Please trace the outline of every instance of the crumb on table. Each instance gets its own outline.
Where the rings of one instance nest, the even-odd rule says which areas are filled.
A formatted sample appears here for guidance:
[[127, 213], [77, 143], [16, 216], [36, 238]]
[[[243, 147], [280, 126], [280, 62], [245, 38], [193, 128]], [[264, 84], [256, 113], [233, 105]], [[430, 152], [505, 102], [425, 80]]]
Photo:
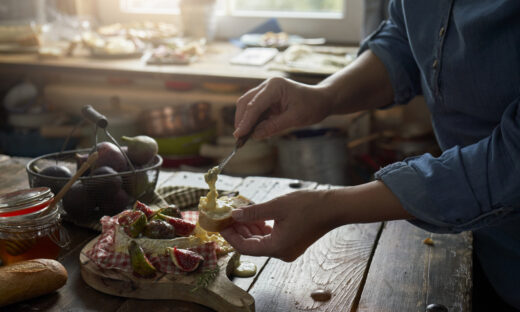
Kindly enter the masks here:
[[425, 239], [424, 238], [423, 243], [427, 245], [432, 246], [434, 245], [434, 241], [429, 237]]

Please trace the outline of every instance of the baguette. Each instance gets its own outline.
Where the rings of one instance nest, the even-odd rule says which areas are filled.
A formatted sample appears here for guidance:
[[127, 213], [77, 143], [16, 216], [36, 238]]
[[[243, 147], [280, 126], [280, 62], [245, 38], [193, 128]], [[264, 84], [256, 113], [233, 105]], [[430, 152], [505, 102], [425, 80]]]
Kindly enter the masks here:
[[4, 267], [0, 267], [0, 307], [46, 294], [54, 291], [60, 288], [66, 283], [68, 275], [66, 270], [60, 262], [49, 259], [35, 259], [15, 263]]
[[224, 205], [231, 208], [228, 210], [224, 210], [219, 213], [215, 211], [208, 212], [206, 208], [205, 209], [206, 198], [202, 197], [199, 206], [199, 225], [205, 230], [211, 232], [220, 232], [220, 231], [234, 223], [234, 219], [232, 217], [232, 210], [249, 205], [251, 202], [243, 196], [237, 195], [239, 196], [231, 197], [223, 196], [216, 201], [218, 207]]

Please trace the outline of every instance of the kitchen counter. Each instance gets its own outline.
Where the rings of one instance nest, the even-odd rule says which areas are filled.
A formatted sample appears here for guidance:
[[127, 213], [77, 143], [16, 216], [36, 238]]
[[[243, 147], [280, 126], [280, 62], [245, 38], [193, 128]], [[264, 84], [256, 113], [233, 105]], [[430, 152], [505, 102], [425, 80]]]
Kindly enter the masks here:
[[3, 73], [11, 72], [16, 74], [52, 71], [56, 73], [71, 73], [80, 72], [84, 74], [102, 74], [114, 76], [124, 76], [130, 74], [141, 77], [156, 78], [163, 78], [180, 77], [191, 80], [210, 79], [221, 81], [225, 80], [245, 82], [250, 81], [254, 83], [276, 76], [288, 76], [284, 73], [279, 71], [269, 71], [263, 66], [233, 65], [229, 63], [230, 59], [241, 52], [241, 49], [228, 42], [213, 42], [208, 44], [206, 52], [196, 61], [188, 65], [147, 65], [138, 58], [121, 59], [113, 58], [108, 59], [89, 57], [88, 55], [82, 56], [63, 57], [55, 59], [40, 59], [37, 54], [0, 54], [0, 68]]
[[[255, 277], [232, 279], [235, 284], [254, 296], [256, 311], [294, 311], [305, 310], [328, 311], [425, 311], [427, 305], [435, 303], [444, 305], [451, 311], [471, 311], [472, 263], [472, 235], [467, 232], [456, 235], [428, 233], [404, 221], [346, 225], [331, 231], [315, 243], [296, 261], [288, 263], [273, 258], [257, 257], [243, 257], [257, 265], [258, 273]], [[58, 259], [68, 270], [68, 283], [55, 293], [4, 307], [2, 311], [194, 311], [211, 311], [207, 308], [193, 303], [171, 300], [141, 300], [112, 296], [96, 291], [85, 283], [80, 274], [79, 254], [84, 245], [100, 233], [65, 223], [73, 241], [70, 249], [62, 251]], [[261, 177], [240, 178], [222, 175], [219, 179], [221, 189], [234, 190], [257, 203], [300, 189], [322, 189], [334, 187], [310, 182], [297, 183], [293, 180]], [[0, 155], [0, 194], [29, 187], [24, 164], [29, 160]], [[206, 187], [201, 174], [186, 172], [161, 171], [157, 186], [177, 185]], [[316, 289], [328, 289], [332, 294], [332, 298], [326, 302], [313, 301], [309, 294]], [[424, 238], [431, 238], [435, 244], [429, 245], [423, 243]]]

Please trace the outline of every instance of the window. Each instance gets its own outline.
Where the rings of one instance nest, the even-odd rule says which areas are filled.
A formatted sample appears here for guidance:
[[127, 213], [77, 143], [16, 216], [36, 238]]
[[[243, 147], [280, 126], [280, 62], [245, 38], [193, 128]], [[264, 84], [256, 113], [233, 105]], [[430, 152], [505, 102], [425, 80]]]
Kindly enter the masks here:
[[343, 0], [327, 0], [323, 1], [309, 0], [271, 0], [267, 1], [257, 0], [253, 1], [245, 0], [233, 0], [235, 1], [230, 1], [234, 9], [238, 11], [277, 12], [311, 13], [333, 13], [342, 14], [343, 10]]
[[[249, 29], [254, 28], [269, 18], [276, 17], [284, 32], [309, 38], [314, 37], [326, 37], [329, 41], [358, 43], [360, 39], [362, 15], [362, 0], [216, 0], [217, 24], [217, 37], [224, 38], [234, 38], [239, 36]], [[159, 20], [173, 22], [178, 19], [180, 0], [98, 0], [98, 12], [102, 23], [122, 22], [136, 20]]]

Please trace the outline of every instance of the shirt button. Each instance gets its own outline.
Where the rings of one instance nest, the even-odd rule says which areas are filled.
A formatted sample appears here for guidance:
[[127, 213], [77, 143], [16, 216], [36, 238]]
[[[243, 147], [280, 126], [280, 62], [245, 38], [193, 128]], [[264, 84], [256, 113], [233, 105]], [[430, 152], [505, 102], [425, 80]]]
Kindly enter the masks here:
[[436, 69], [438, 64], [438, 60], [436, 59], [435, 59], [432, 65], [432, 68], [435, 69]]
[[445, 28], [443, 27], [442, 26], [439, 32], [439, 36], [442, 37], [445, 33]]

